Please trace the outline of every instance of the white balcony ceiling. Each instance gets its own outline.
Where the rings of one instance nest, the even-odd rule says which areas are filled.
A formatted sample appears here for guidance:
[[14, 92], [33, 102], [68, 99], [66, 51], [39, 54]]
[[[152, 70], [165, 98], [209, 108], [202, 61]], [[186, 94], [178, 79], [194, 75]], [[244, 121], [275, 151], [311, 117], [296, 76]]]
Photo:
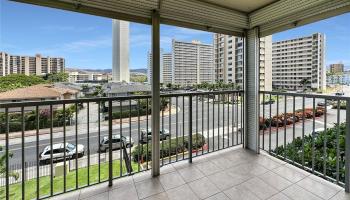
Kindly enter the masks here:
[[338, 15], [343, 13], [350, 12], [350, 0], [13, 0], [15, 1], [45, 6], [106, 17], [148, 24], [151, 24], [151, 14], [153, 10], [159, 10], [161, 18], [161, 23], [189, 28], [235, 35], [243, 35], [245, 29], [249, 29], [255, 27], [259, 27], [261, 36], [269, 35], [273, 33], [314, 22], [319, 20]]

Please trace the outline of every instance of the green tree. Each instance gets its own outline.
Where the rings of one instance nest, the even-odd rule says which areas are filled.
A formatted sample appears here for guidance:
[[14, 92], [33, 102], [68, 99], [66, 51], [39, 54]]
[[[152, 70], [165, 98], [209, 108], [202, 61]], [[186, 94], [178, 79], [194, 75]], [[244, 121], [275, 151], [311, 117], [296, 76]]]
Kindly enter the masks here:
[[6, 91], [15, 89], [20, 88], [27, 87], [39, 84], [47, 83], [48, 82], [41, 77], [33, 75], [30, 75], [28, 76], [24, 74], [12, 74], [2, 77], [0, 77], [0, 92], [4, 92]]
[[53, 73], [45, 75], [44, 78], [45, 79], [51, 82], [67, 82], [69, 77], [68, 73], [62, 72], [58, 72], [60, 73]]

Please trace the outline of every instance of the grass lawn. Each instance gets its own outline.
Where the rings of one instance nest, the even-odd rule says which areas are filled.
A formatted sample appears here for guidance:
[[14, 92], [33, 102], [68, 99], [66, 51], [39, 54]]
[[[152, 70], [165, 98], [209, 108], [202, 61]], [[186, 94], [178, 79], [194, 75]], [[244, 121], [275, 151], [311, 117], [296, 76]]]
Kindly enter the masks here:
[[[36, 199], [36, 179], [32, 179], [25, 182], [25, 199]], [[46, 196], [50, 195], [50, 176], [43, 176], [45, 177], [40, 177], [39, 181], [40, 193], [40, 197]], [[22, 199], [22, 183], [10, 184], [10, 199]], [[82, 187], [88, 184], [88, 168], [84, 167], [78, 169], [78, 187]], [[76, 170], [68, 172], [66, 178], [66, 190], [71, 190], [76, 188]], [[53, 177], [53, 193], [59, 193], [63, 192], [63, 188], [64, 180], [63, 176]], [[98, 182], [98, 165], [90, 165], [90, 184]], [[100, 164], [100, 173], [101, 181], [108, 179], [108, 162]], [[120, 177], [120, 160], [113, 161], [113, 177]], [[0, 187], [0, 199], [5, 199], [5, 187]], [[125, 166], [125, 162], [123, 161], [122, 169], [123, 175], [127, 171]], [[138, 163], [132, 163], [133, 170], [137, 170]]]

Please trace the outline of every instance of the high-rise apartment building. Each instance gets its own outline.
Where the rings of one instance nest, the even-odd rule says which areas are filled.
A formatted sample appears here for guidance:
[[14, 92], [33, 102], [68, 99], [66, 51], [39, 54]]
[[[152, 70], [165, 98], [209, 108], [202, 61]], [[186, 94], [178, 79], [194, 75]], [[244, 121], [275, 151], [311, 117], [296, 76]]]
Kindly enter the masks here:
[[318, 33], [316, 33], [309, 36], [276, 42], [273, 43], [272, 60], [272, 85], [274, 89], [298, 90], [305, 89], [325, 89], [326, 85], [325, 60], [325, 35]]
[[206, 82], [210, 83], [214, 82], [215, 78], [215, 74], [213, 58], [214, 54], [212, 45], [202, 44], [198, 41], [184, 42], [173, 40], [172, 43], [172, 57], [173, 61], [172, 68], [172, 83], [182, 85], [191, 85]]
[[344, 71], [344, 64], [340, 63], [338, 64], [330, 64], [330, 72], [334, 74], [343, 73]]
[[162, 56], [163, 72], [163, 83], [165, 84], [172, 83], [172, 53], [164, 53]]
[[[170, 53], [163, 53], [163, 51], [161, 48], [160, 55], [160, 83], [166, 84], [171, 83], [172, 83], [172, 54]], [[151, 84], [152, 76], [152, 53], [150, 52], [148, 52], [148, 59], [147, 63], [148, 63], [147, 75], [148, 83]]]
[[0, 76], [5, 76], [10, 74], [14, 74], [37, 75], [44, 75], [50, 73], [56, 73], [65, 71], [65, 58], [43, 57], [39, 54], [32, 56], [27, 56], [11, 55], [5, 52], [0, 52]]
[[[221, 81], [225, 83], [234, 83], [241, 87], [243, 86], [244, 54], [244, 43], [243, 38], [221, 34], [214, 34], [214, 52], [215, 74], [215, 78], [216, 82]], [[272, 75], [272, 60], [271, 56], [272, 50], [272, 40], [271, 35], [260, 39], [260, 89], [266, 91], [270, 91], [272, 88], [271, 73]]]
[[113, 82], [120, 82], [124, 81], [129, 82], [130, 78], [129, 69], [129, 22], [126, 21], [116, 20], [113, 19], [112, 22], [112, 43], [113, 41], [112, 58], [113, 63], [112, 72]]

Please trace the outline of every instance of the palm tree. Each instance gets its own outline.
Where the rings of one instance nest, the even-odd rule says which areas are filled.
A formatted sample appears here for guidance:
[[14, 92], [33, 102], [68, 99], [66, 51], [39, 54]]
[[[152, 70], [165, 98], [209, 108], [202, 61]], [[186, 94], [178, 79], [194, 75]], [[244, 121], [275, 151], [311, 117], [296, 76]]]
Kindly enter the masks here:
[[[2, 178], [6, 176], [6, 165], [5, 167], [6, 161], [6, 154], [4, 154], [0, 156], [0, 178]], [[19, 174], [16, 172], [9, 171], [8, 173], [9, 177], [12, 177], [16, 179], [16, 181], [19, 177]], [[13, 154], [12, 153], [8, 153], [8, 157], [11, 158]], [[0, 148], [1, 149], [2, 149], [1, 145]], [[0, 190], [1, 192], [1, 188]]]
[[307, 90], [305, 88], [307, 84], [310, 84], [310, 81], [306, 78], [302, 79], [299, 83], [303, 88], [303, 91]]

